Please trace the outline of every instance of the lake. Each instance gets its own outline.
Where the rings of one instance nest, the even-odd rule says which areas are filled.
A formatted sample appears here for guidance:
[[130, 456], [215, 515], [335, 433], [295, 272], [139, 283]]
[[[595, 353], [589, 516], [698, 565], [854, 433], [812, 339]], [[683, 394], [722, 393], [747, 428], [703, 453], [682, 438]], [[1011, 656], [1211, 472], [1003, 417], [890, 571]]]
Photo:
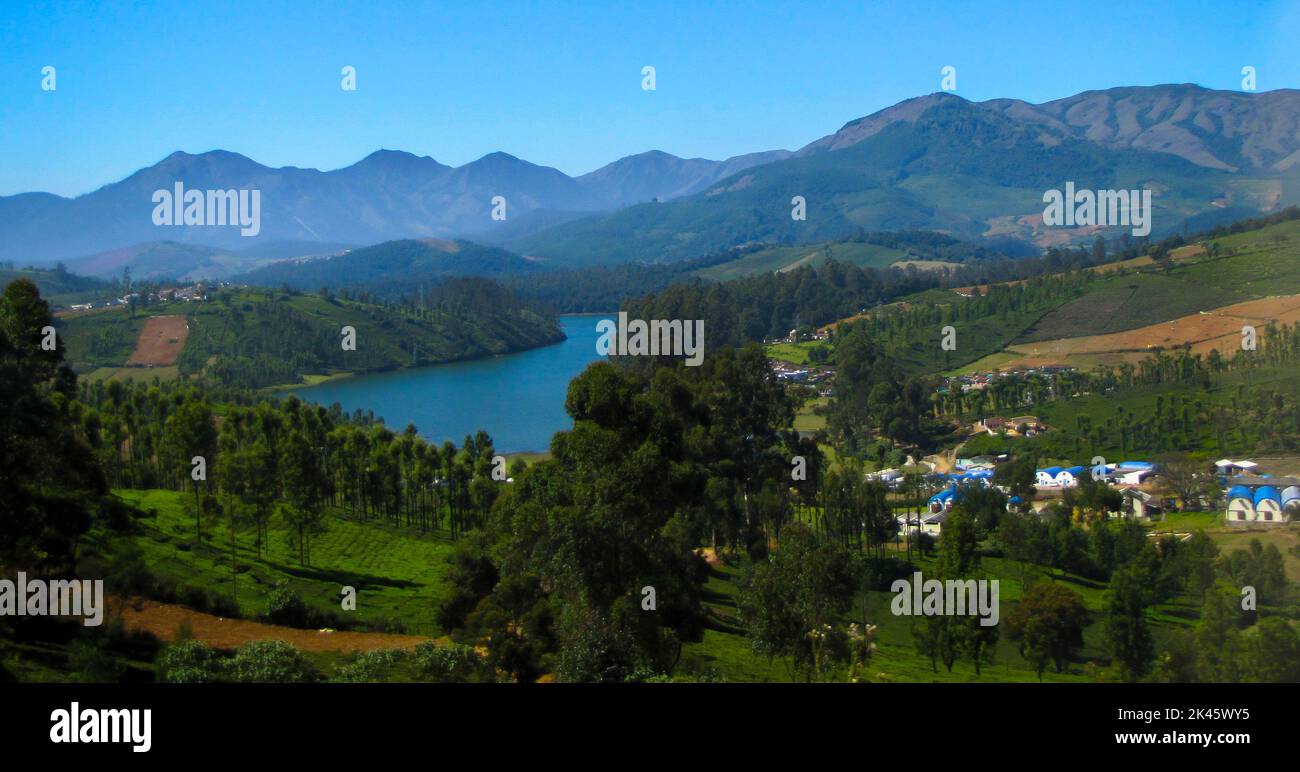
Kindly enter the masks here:
[[596, 358], [597, 324], [605, 315], [563, 315], [558, 319], [567, 340], [549, 346], [493, 358], [355, 376], [294, 390], [299, 397], [327, 407], [337, 401], [346, 413], [371, 410], [396, 432], [413, 423], [425, 439], [440, 444], [448, 439], [459, 446], [467, 436], [482, 428], [492, 437], [497, 451], [508, 453], [548, 450], [552, 434], [572, 427], [572, 421], [563, 408], [569, 382]]

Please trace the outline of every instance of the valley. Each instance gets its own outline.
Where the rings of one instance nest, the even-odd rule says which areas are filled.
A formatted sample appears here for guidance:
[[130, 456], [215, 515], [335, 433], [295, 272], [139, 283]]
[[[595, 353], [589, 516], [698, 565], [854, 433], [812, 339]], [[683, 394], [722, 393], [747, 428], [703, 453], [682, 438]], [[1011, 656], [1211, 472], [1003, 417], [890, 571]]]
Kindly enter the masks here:
[[[929, 93], [883, 108], [800, 147], [709, 160], [648, 151], [575, 176], [496, 151], [455, 167], [415, 154], [383, 149], [339, 170], [270, 167], [231, 151], [182, 152], [83, 196], [0, 197], [0, 369], [3, 373], [0, 566], [103, 575], [111, 590], [110, 626], [74, 636], [64, 621], [0, 620], [0, 679], [66, 682], [1118, 682], [1296, 681], [1300, 671], [1270, 651], [1300, 651], [1295, 472], [1300, 466], [1300, 225], [1296, 91], [1237, 93], [1180, 84], [1096, 91], [1039, 104]], [[996, 625], [957, 613], [898, 612], [898, 586], [920, 574], [997, 589]], [[231, 191], [252, 206], [237, 228], [187, 220], [180, 192]], [[1077, 189], [1104, 203], [1129, 190], [1143, 208], [1107, 225], [1074, 203]], [[153, 190], [178, 191], [165, 233], [125, 213]], [[1241, 586], [1258, 589], [1258, 607], [1236, 611]], [[56, 346], [27, 346], [52, 326]]]

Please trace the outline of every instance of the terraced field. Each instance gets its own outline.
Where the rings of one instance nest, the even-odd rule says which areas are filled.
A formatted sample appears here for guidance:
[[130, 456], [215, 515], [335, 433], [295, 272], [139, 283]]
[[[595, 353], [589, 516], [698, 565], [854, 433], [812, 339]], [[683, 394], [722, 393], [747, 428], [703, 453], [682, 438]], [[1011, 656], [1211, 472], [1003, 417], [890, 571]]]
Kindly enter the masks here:
[[[235, 535], [239, 561], [238, 600], [240, 608], [253, 615], [263, 612], [276, 582], [284, 581], [311, 608], [341, 614], [355, 613], [360, 621], [377, 624], [400, 619], [409, 634], [440, 635], [433, 618], [446, 593], [444, 557], [453, 547], [444, 536], [376, 522], [361, 523], [338, 516], [326, 517], [326, 529], [312, 539], [310, 565], [300, 565], [286, 525], [274, 517], [260, 559], [256, 553], [252, 527], [243, 526]], [[162, 490], [117, 490], [119, 497], [144, 511], [157, 511], [157, 517], [143, 522], [143, 532], [132, 539], [152, 573], [181, 587], [195, 587], [230, 597], [231, 591], [230, 534], [219, 521], [205, 523], [203, 543], [196, 542], [194, 516], [187, 511], [188, 494]], [[341, 612], [339, 594], [344, 585], [357, 589], [357, 611]]]
[[1112, 276], [1102, 280], [1084, 295], [1045, 315], [1016, 338], [1013, 345], [1073, 337], [1081, 337], [1135, 329], [1249, 299], [1248, 295], [1233, 288], [1232, 284], [1222, 285], [1208, 284], [1173, 275], [1142, 273]]
[[1271, 322], [1291, 324], [1300, 322], [1300, 294], [1248, 301], [1185, 316], [1169, 321], [1116, 333], [1059, 339], [1012, 345], [1004, 351], [986, 358], [971, 366], [977, 371], [1060, 365], [1076, 366], [1097, 365], [1114, 365], [1124, 362], [1136, 363], [1156, 351], [1187, 347], [1194, 353], [1205, 355], [1214, 349], [1226, 356], [1240, 346], [1243, 325], [1252, 325], [1261, 328]]

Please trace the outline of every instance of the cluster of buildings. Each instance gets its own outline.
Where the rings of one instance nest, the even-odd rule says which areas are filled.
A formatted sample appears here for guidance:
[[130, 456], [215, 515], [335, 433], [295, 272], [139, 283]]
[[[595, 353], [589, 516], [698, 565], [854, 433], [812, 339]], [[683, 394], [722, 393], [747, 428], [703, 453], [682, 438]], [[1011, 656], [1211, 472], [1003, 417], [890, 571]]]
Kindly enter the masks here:
[[939, 534], [948, 518], [952, 508], [962, 500], [965, 490], [974, 487], [986, 488], [993, 485], [994, 465], [998, 459], [1006, 460], [1004, 455], [997, 457], [977, 457], [973, 459], [957, 459], [957, 471], [949, 473], [934, 473], [926, 476], [927, 482], [944, 486], [941, 490], [930, 497], [927, 502], [926, 511], [917, 518], [909, 520], [907, 515], [897, 517], [901, 530], [905, 533], [916, 531], [933, 535]]
[[119, 298], [114, 298], [106, 300], [83, 303], [71, 304], [68, 308], [72, 311], [89, 311], [98, 308], [108, 308], [118, 306], [127, 305], [130, 301], [130, 295]]
[[205, 300], [205, 295], [204, 286], [200, 283], [185, 287], [181, 287], [161, 289], [152, 296], [159, 300], [170, 300], [178, 302], [193, 302]]
[[130, 292], [120, 297], [106, 300], [85, 303], [71, 304], [68, 308], [72, 311], [88, 311], [100, 308], [108, 308], [129, 305], [133, 302], [159, 302], [164, 301], [187, 302], [197, 302], [207, 299], [203, 283], [197, 283], [188, 286], [165, 288], [146, 294], [135, 292]]
[[834, 367], [824, 366], [801, 366], [779, 360], [771, 359], [771, 366], [778, 380], [782, 382], [812, 386], [816, 388], [820, 396], [831, 396], [831, 390], [835, 372]]
[[[1062, 467], [1056, 466], [1036, 470], [1036, 488], [1045, 493], [1075, 487], [1087, 475], [1125, 491], [1126, 503], [1138, 517], [1147, 517], [1163, 509], [1165, 504], [1158, 496], [1139, 488], [1155, 471], [1155, 465], [1145, 461], [1126, 461], [1115, 465], [1099, 464], [1093, 467], [1081, 466]], [[965, 491], [974, 486], [987, 487], [993, 485], [994, 463], [1006, 459], [1002, 456], [957, 460], [958, 472], [931, 475], [926, 479], [946, 486], [928, 499], [925, 513], [916, 521], [907, 522], [906, 517], [899, 518], [905, 532], [914, 530], [934, 534], [940, 533], [951, 509], [962, 500]], [[1026, 503], [1016, 495], [1008, 500], [1008, 509], [1023, 509]]]
[[[1300, 521], [1300, 476], [1276, 476], [1262, 472], [1257, 462], [1223, 459], [1215, 463], [1215, 475], [1224, 492], [1225, 520], [1228, 525], [1281, 525]], [[1150, 518], [1181, 505], [1157, 484], [1153, 485], [1151, 478], [1159, 473], [1157, 465], [1146, 461], [1126, 461], [1118, 464], [1099, 464], [1092, 466], [1050, 467], [1036, 470], [1036, 486], [1042, 506], [1059, 496], [1064, 489], [1075, 487], [1087, 475], [1123, 492], [1124, 512], [1138, 519]], [[973, 487], [993, 486], [993, 461], [1002, 459], [979, 457], [975, 459], [958, 459], [958, 471], [946, 474], [933, 473], [925, 477], [930, 484], [944, 487], [929, 498], [924, 512], [919, 515], [899, 515], [897, 519], [903, 534], [918, 532], [938, 536], [953, 509]], [[885, 470], [870, 475], [894, 486], [903, 477], [897, 470]], [[1024, 510], [1028, 504], [1017, 496], [1009, 498], [1008, 510]], [[1210, 482], [1210, 473], [1201, 473]], [[1112, 517], [1125, 516], [1116, 511]]]
[[1053, 466], [1035, 471], [1035, 486], [1041, 488], [1069, 488], [1077, 486], [1082, 476], [1089, 475], [1094, 479], [1116, 486], [1128, 485], [1133, 486], [1139, 485], [1155, 472], [1155, 464], [1144, 461], [1123, 461], [1116, 465], [1100, 464], [1094, 467], [1078, 466], [1065, 467]]
[[1221, 459], [1215, 463], [1219, 482], [1225, 486], [1226, 522], [1230, 525], [1259, 524], [1282, 524], [1290, 522], [1300, 516], [1300, 477], [1278, 477], [1260, 472], [1259, 465], [1251, 461], [1236, 461], [1229, 459]]
[[791, 343], [796, 343], [804, 341], [822, 341], [829, 340], [831, 333], [828, 328], [824, 328], [813, 331], [811, 330], [805, 330], [801, 332], [799, 328], [795, 328], [790, 330], [786, 337], [784, 338], [784, 342]]
[[998, 379], [1012, 377], [1025, 377], [1037, 375], [1049, 376], [1059, 373], [1072, 371], [1077, 368], [1058, 365], [1046, 365], [1041, 367], [1027, 368], [1011, 368], [1006, 370], [992, 371], [981, 373], [974, 373], [952, 376], [946, 379], [945, 386], [940, 388], [940, 393], [950, 393], [958, 391], [963, 393], [982, 390], [988, 388]]
[[1030, 415], [1010, 418], [989, 417], [975, 423], [972, 427], [972, 431], [976, 433], [984, 432], [992, 436], [1003, 434], [1013, 437], [1017, 436], [1032, 437], [1047, 429], [1045, 425], [1041, 423], [1037, 417]]

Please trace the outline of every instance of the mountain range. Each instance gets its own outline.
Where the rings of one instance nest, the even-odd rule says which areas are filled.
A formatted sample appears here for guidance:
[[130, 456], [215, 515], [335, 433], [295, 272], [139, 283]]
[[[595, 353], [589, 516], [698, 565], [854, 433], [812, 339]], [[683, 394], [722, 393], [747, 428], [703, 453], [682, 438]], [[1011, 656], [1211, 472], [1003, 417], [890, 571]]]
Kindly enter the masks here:
[[[39, 192], [0, 197], [0, 260], [47, 262], [97, 256], [84, 262], [101, 265], [100, 254], [125, 249], [146, 253], [160, 240], [206, 248], [229, 256], [268, 250], [264, 245], [297, 245], [300, 256], [332, 250], [340, 244], [369, 244], [392, 239], [488, 234], [494, 224], [517, 229], [520, 220], [544, 227], [578, 215], [617, 209], [637, 202], [688, 195], [744, 168], [790, 155], [784, 151], [746, 155], [722, 161], [683, 159], [656, 151], [625, 158], [578, 178], [498, 152], [456, 168], [405, 152], [381, 150], [346, 168], [325, 172], [294, 167], [270, 168], [236, 153], [216, 150], [196, 155], [178, 152], [120, 181], [72, 199]], [[171, 227], [153, 224], [154, 191], [171, 190], [179, 180], [186, 190], [260, 189], [260, 233], [255, 237], [241, 236], [238, 228], [211, 225]], [[495, 195], [506, 199], [506, 221], [490, 218]]]
[[[1042, 247], [1088, 236], [1101, 229], [1051, 229], [1042, 224], [1043, 191], [1070, 182], [1087, 189], [1149, 188], [1154, 192], [1154, 235], [1275, 210], [1300, 200], [1300, 91], [1228, 92], [1184, 84], [1091, 91], [1038, 105], [1007, 98], [975, 103], [946, 92], [917, 97], [856, 120], [794, 152], [777, 150], [721, 160], [684, 159], [658, 151], [632, 155], [575, 178], [499, 151], [454, 169], [426, 156], [382, 149], [343, 169], [271, 168], [223, 149], [195, 155], [181, 152], [93, 192], [72, 199], [39, 192], [0, 197], [0, 259], [32, 264], [65, 259], [78, 272], [104, 275], [144, 255], [165, 268], [169, 253], [191, 255], [186, 271], [232, 274], [280, 258], [338, 253], [343, 247], [399, 239], [465, 239], [497, 246], [561, 267], [628, 261], [662, 262], [697, 257], [726, 247], [755, 242], [803, 243], [842, 237], [855, 231], [933, 230], [968, 239], [1016, 239]], [[260, 235], [250, 239], [231, 226], [154, 226], [152, 194], [181, 182], [188, 189], [260, 189]], [[493, 197], [505, 197], [506, 220], [492, 219]], [[806, 220], [790, 216], [795, 195], [806, 200]]]

